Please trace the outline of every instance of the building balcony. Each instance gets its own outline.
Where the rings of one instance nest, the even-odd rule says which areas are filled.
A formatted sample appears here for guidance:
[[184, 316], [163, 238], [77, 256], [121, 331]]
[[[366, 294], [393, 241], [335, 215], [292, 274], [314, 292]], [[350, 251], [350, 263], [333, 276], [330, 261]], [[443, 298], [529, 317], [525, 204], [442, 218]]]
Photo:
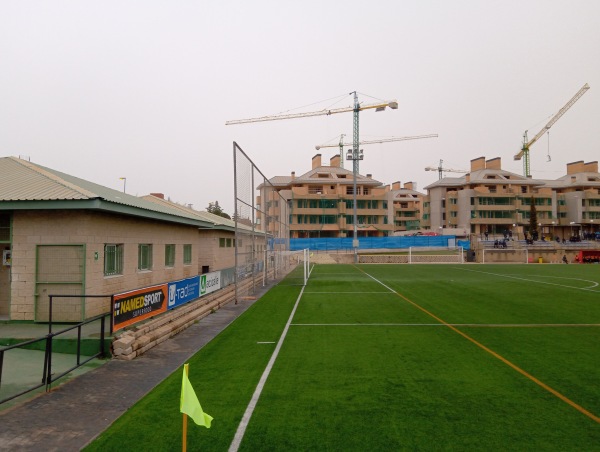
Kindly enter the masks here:
[[471, 224], [502, 224], [511, 225], [518, 222], [516, 219], [512, 218], [476, 218], [470, 220]]
[[336, 215], [342, 213], [342, 211], [339, 207], [329, 208], [325, 208], [319, 207], [315, 208], [308, 207], [304, 208], [304, 207], [299, 208], [295, 207], [290, 211], [294, 215]]
[[326, 231], [338, 231], [342, 228], [337, 224], [289, 224], [290, 231], [317, 231], [321, 230]]
[[519, 203], [513, 201], [507, 204], [493, 204], [481, 203], [476, 201], [472, 209], [477, 210], [514, 210]]
[[396, 206], [394, 206], [394, 212], [413, 212], [420, 213], [420, 209], [419, 208], [414, 206], [410, 207], [401, 208]]

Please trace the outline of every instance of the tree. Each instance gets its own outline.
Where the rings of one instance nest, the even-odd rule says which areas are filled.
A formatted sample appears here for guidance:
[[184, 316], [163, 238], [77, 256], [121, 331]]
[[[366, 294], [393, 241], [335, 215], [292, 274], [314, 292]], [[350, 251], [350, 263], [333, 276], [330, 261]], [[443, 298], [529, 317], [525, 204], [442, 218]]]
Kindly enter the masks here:
[[530, 210], [529, 225], [529, 229], [531, 236], [532, 240], [537, 240], [538, 234], [538, 228], [537, 211], [535, 205], [535, 201], [533, 196], [531, 196], [530, 201]]
[[230, 215], [224, 212], [218, 202], [218, 201], [213, 202], [210, 202], [209, 205], [206, 210], [210, 213], [220, 216], [224, 218], [231, 219]]

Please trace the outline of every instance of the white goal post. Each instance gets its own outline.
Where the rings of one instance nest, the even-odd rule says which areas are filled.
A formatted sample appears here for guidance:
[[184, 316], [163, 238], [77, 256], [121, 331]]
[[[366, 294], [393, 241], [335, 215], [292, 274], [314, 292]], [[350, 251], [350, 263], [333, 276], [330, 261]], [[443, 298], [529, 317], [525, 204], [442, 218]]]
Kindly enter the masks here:
[[[296, 251], [265, 252], [265, 260], [269, 263], [270, 267], [274, 270], [276, 279], [286, 277], [287, 284], [294, 285], [306, 285], [311, 272], [310, 262], [311, 254], [309, 248]], [[265, 266], [263, 281], [264, 286], [267, 276], [267, 266]]]
[[484, 248], [482, 251], [482, 263], [529, 263], [528, 249], [523, 248], [506, 249], [488, 248]]
[[435, 248], [409, 247], [408, 264], [421, 263], [464, 263], [464, 253], [462, 247], [443, 247]]
[[303, 275], [304, 285], [306, 285], [309, 277], [310, 275], [310, 250], [308, 249], [304, 249], [303, 252], [303, 260], [304, 258], [303, 267]]

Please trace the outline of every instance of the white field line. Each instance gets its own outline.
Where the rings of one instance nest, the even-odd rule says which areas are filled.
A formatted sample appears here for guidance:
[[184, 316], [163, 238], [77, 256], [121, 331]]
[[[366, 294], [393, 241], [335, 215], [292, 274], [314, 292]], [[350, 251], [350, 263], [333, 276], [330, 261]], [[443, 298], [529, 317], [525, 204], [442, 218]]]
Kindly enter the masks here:
[[361, 292], [357, 292], [351, 291], [353, 292], [335, 291], [308, 291], [304, 293], [307, 294], [358, 294], [393, 294], [393, 292], [385, 291]]
[[598, 293], [599, 291], [593, 289], [599, 286], [598, 282], [583, 279], [552, 276], [540, 275], [540, 277], [552, 277], [558, 279], [567, 279], [579, 281], [583, 281], [592, 284], [588, 287], [579, 287], [562, 284], [547, 282], [531, 279], [510, 275], [500, 274], [463, 268], [455, 267], [455, 268], [460, 270], [478, 273], [491, 275], [501, 277], [514, 279], [542, 284], [562, 287], [572, 289], [588, 291]]
[[548, 328], [591, 327], [600, 327], [600, 324], [477, 324], [467, 323], [463, 324], [449, 323], [445, 324], [439, 323], [426, 324], [396, 323], [314, 323], [293, 323], [289, 326], [350, 326], [354, 327], [363, 326], [391, 326], [414, 327], [442, 327], [451, 326], [455, 327], [496, 328]]
[[[347, 272], [343, 273], [327, 273], [319, 272], [314, 276], [312, 277], [317, 278], [325, 278], [325, 279], [330, 276], [353, 276], [355, 277], [360, 275], [356, 273]], [[312, 270], [311, 273], [312, 275]]]
[[322, 276], [331, 275], [358, 275], [361, 273], [353, 272], [329, 272], [319, 271], [319, 275], [324, 275]]
[[275, 362], [284, 341], [297, 308], [304, 291], [304, 287], [303, 287], [298, 297], [280, 338], [266, 367], [262, 375], [251, 399], [241, 420], [233, 440], [229, 448], [229, 452], [237, 452], [245, 433], [246, 429], [256, 406], [265, 384]]

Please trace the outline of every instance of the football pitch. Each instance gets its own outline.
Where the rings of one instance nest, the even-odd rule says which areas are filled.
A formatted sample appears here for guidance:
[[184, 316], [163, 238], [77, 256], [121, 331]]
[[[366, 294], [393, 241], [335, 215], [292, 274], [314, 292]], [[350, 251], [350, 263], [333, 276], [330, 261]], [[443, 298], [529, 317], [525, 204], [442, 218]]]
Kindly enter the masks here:
[[[314, 265], [307, 286], [287, 285], [285, 280], [270, 290], [231, 325], [190, 359], [190, 379], [204, 410], [215, 418], [210, 429], [188, 424], [188, 450], [225, 451], [234, 443], [243, 451], [486, 450], [600, 450], [600, 265], [452, 265]], [[178, 369], [102, 434], [85, 450], [180, 450], [183, 418], [178, 409], [182, 369]]]

